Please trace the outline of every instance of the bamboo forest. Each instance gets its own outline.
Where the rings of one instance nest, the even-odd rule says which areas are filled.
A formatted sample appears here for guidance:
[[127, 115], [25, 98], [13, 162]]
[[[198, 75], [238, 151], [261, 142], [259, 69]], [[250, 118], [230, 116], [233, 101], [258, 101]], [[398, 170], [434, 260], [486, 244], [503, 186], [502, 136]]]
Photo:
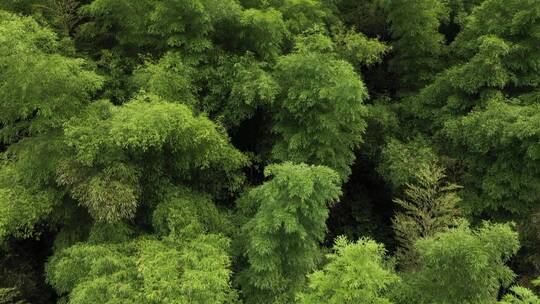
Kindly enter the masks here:
[[0, 0], [0, 304], [540, 304], [540, 0]]

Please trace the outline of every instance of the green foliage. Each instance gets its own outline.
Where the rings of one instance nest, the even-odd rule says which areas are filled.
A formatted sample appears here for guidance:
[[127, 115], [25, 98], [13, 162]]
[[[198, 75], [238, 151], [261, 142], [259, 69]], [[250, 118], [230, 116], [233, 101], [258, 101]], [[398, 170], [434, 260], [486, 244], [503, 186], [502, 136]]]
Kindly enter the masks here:
[[381, 57], [387, 53], [390, 49], [388, 46], [376, 39], [370, 39], [362, 33], [351, 30], [346, 31], [340, 27], [334, 38], [336, 46], [336, 50], [341, 56], [343, 58], [349, 62], [358, 66], [363, 65], [372, 65], [381, 61]]
[[82, 7], [83, 14], [92, 18], [80, 26], [80, 40], [91, 44], [96, 41], [114, 41], [128, 51], [132, 51], [132, 47], [147, 49], [151, 47], [155, 51], [164, 51], [171, 48], [179, 48], [191, 55], [200, 54], [212, 47], [210, 36], [216, 29], [233, 21], [237, 23], [242, 9], [235, 0], [222, 1], [210, 0], [173, 0], [161, 1], [141, 0], [131, 1], [97, 0]]
[[282, 88], [282, 92], [276, 102], [277, 111], [275, 118], [274, 132], [280, 136], [273, 149], [273, 156], [279, 160], [325, 165], [337, 171], [343, 180], [347, 180], [350, 173], [350, 166], [355, 159], [354, 150], [362, 140], [362, 136], [366, 126], [364, 119], [366, 111], [362, 103], [367, 97], [367, 91], [363, 83], [350, 64], [345, 61], [335, 58], [332, 54], [322, 51], [332, 50], [333, 46], [330, 40], [321, 35], [307, 36], [297, 44], [297, 51], [279, 59], [276, 67], [275, 76]]
[[51, 189], [43, 189], [37, 185], [29, 185], [22, 181], [21, 172], [12, 164], [3, 161], [0, 168], [0, 244], [5, 237], [14, 236], [20, 238], [27, 238], [35, 236], [39, 234], [34, 230], [34, 226], [49, 215], [61, 197], [59, 193]]
[[362, 239], [351, 244], [345, 237], [340, 237], [335, 240], [334, 253], [327, 255], [329, 262], [324, 268], [309, 275], [309, 288], [306, 292], [299, 295], [299, 303], [308, 304], [318, 304], [322, 303], [335, 304], [357, 303], [386, 304], [393, 303], [385, 296], [391, 285], [399, 282], [399, 277], [395, 274], [386, 260], [384, 246], [369, 239]]
[[196, 238], [199, 235], [207, 233], [222, 234], [228, 235], [232, 233], [233, 227], [227, 214], [218, 210], [207, 195], [191, 192], [186, 189], [173, 188], [169, 190], [165, 196], [163, 201], [159, 203], [153, 213], [153, 226], [158, 235], [167, 236], [177, 241]]
[[270, 165], [265, 170], [265, 175], [272, 179], [246, 193], [237, 204], [247, 219], [242, 228], [242, 236], [245, 240], [245, 252], [249, 265], [240, 275], [241, 282], [249, 303], [289, 303], [304, 281], [305, 275], [314, 269], [319, 256], [318, 243], [323, 240], [326, 229], [325, 223], [329, 213], [329, 205], [336, 201], [341, 193], [339, 188], [340, 182], [338, 175], [331, 169], [321, 166], [298, 165], [287, 163]]
[[17, 300], [21, 297], [20, 296], [18, 292], [15, 288], [0, 288], [0, 304], [23, 304], [27, 302], [20, 300]]
[[510, 1], [494, 0], [488, 0], [483, 2], [467, 19], [466, 25], [456, 39], [455, 46], [461, 56], [469, 56], [478, 50], [478, 41], [484, 37], [496, 37], [508, 45], [507, 55], [501, 57], [502, 67], [512, 75], [510, 83], [518, 87], [533, 87], [538, 84], [537, 68], [534, 63], [540, 54], [533, 46], [538, 40], [535, 28], [539, 25], [540, 13], [535, 1], [514, 0]]
[[[252, 117], [257, 109], [267, 107], [273, 102], [279, 90], [278, 85], [271, 75], [266, 71], [268, 64], [258, 61], [250, 52], [243, 56], [234, 56], [220, 53], [211, 59], [216, 62], [216, 66], [205, 66], [199, 74], [195, 73], [195, 68], [184, 63], [178, 54], [171, 54], [165, 55], [158, 64], [146, 67], [137, 72], [134, 79], [138, 86], [148, 92], [156, 94], [167, 100], [178, 101], [192, 105], [193, 107], [206, 113], [212, 118], [230, 129], [237, 127], [244, 121]], [[201, 91], [209, 92], [199, 100], [195, 99], [195, 94]]]
[[330, 15], [330, 11], [324, 6], [323, 1], [317, 0], [284, 0], [280, 6], [279, 9], [283, 14], [287, 28], [292, 34], [300, 34], [307, 30], [316, 26], [323, 25]]
[[[538, 41], [533, 29], [538, 26], [539, 16], [534, 1], [510, 1], [486, 0], [466, 18], [463, 29], [452, 44], [452, 49], [456, 56], [457, 64], [442, 73], [409, 103], [420, 118], [429, 120], [433, 130], [446, 140], [445, 150], [461, 164], [460, 170], [464, 171], [462, 183], [465, 187], [468, 213], [479, 214], [484, 212], [497, 213], [502, 210], [526, 215], [536, 203], [536, 168], [534, 152], [535, 146], [529, 139], [534, 137], [534, 122], [536, 97], [537, 67], [533, 63], [539, 52], [531, 47]], [[530, 121], [525, 128], [519, 121]]]
[[369, 36], [369, 37], [382, 36], [388, 36], [387, 13], [382, 7], [380, 0], [367, 0], [363, 1], [349, 0], [338, 0], [336, 1], [324, 1], [327, 2], [332, 2], [337, 9], [339, 14], [339, 19], [345, 24], [350, 25]]
[[406, 199], [396, 199], [393, 201], [403, 209], [396, 214], [392, 221], [396, 239], [399, 243], [399, 247], [396, 253], [396, 256], [400, 264], [404, 267], [414, 267], [417, 258], [414, 246], [419, 239], [433, 236], [437, 233], [441, 232], [456, 224], [458, 213], [458, 205], [461, 200], [456, 192], [460, 187], [454, 184], [448, 184], [444, 181], [445, 177], [443, 169], [435, 164], [431, 164], [427, 166], [421, 167], [415, 175], [415, 180], [414, 184], [406, 184], [405, 194]]
[[391, 185], [395, 189], [399, 189], [408, 183], [413, 182], [415, 175], [423, 168], [437, 161], [437, 157], [427, 142], [422, 137], [418, 137], [409, 142], [403, 143], [396, 139], [391, 138], [381, 151], [382, 159], [377, 170]]
[[43, 1], [41, 0], [6, 0], [1, 3], [0, 4], [0, 9], [14, 12], [18, 12], [29, 13], [32, 11], [32, 7], [36, 4], [37, 4]]
[[0, 122], [3, 126], [0, 130], [0, 142], [7, 143], [15, 142], [23, 136], [42, 134], [61, 127], [70, 117], [79, 112], [81, 108], [100, 87], [102, 83], [101, 78], [86, 68], [87, 63], [83, 59], [71, 58], [59, 54], [62, 46], [53, 32], [39, 26], [32, 18], [22, 18], [0, 11], [0, 52], [2, 56], [0, 60]]
[[389, 184], [392, 179], [389, 177], [388, 173], [390, 173], [380, 169], [384, 166], [388, 166], [391, 162], [385, 161], [391, 158], [387, 156], [383, 156], [384, 150], [391, 145], [391, 142], [398, 143], [394, 138], [394, 135], [395, 130], [399, 129], [400, 125], [397, 114], [389, 103], [392, 101], [387, 97], [375, 99], [374, 104], [367, 106], [368, 113], [367, 111], [366, 121], [367, 125], [365, 139], [360, 148], [362, 152], [368, 159], [377, 160], [378, 165], [377, 172], [386, 179]]
[[502, 300], [497, 303], [504, 304], [535, 304], [540, 303], [540, 298], [536, 296], [533, 292], [523, 287], [517, 286], [511, 288], [512, 293], [504, 296]]
[[[536, 211], [533, 215], [529, 215], [518, 225], [518, 230], [520, 234], [520, 240], [522, 247], [521, 254], [519, 257], [519, 267], [518, 272], [528, 274], [529, 281], [531, 277], [536, 275], [540, 269], [540, 252], [538, 249], [540, 245], [540, 212]], [[540, 287], [540, 277], [535, 280], [532, 280], [531, 284], [536, 287], [534, 291], [538, 291], [538, 287]]]
[[[66, 143], [74, 149], [75, 159], [66, 161], [59, 171], [58, 182], [63, 185], [68, 186], [73, 197], [87, 207], [96, 220], [111, 222], [133, 217], [144, 189], [141, 184], [144, 180], [141, 171], [143, 163], [159, 176], [151, 176], [161, 182], [165, 179], [174, 182], [181, 182], [198, 185], [202, 188], [220, 190], [223, 186], [235, 190], [243, 180], [239, 169], [246, 164], [246, 158], [228, 143], [227, 137], [209, 120], [202, 116], [195, 116], [186, 105], [165, 102], [153, 95], [138, 97], [119, 108], [105, 102], [96, 103], [89, 107], [83, 117], [71, 121], [66, 127]], [[205, 182], [218, 176], [227, 178], [223, 183], [208, 185]], [[166, 163], [162, 162], [164, 156], [169, 156], [170, 160]], [[149, 163], [152, 158], [155, 162]]]
[[[473, 112], [459, 120], [447, 123], [446, 128], [449, 135], [458, 144], [466, 146], [468, 150], [467, 157], [464, 161], [471, 173], [480, 174], [483, 178], [477, 179], [476, 175], [468, 174], [463, 179], [472, 187], [467, 188], [469, 207], [474, 212], [500, 208], [517, 213], [528, 214], [537, 203], [536, 198], [539, 190], [537, 180], [536, 173], [540, 168], [537, 161], [538, 155], [538, 146], [536, 138], [538, 134], [537, 122], [539, 118], [539, 109], [537, 105], [523, 106], [508, 100], [496, 100], [489, 101], [483, 110]], [[490, 159], [486, 158], [486, 154], [496, 154], [496, 158]]]
[[[533, 278], [540, 276], [539, 175], [540, 1], [531, 0], [0, 0], [0, 302], [34, 303], [190, 303], [389, 303], [448, 304], [539, 303]], [[332, 251], [331, 240], [342, 233], [359, 240], [353, 243], [338, 237]], [[522, 248], [512, 227], [504, 222], [515, 222]], [[458, 218], [458, 212], [471, 221], [471, 227]], [[498, 224], [478, 225], [486, 219]], [[389, 257], [384, 248], [391, 248], [395, 254]]]
[[151, 32], [166, 39], [167, 43], [171, 46], [183, 46], [192, 50], [201, 50], [210, 46], [210, 42], [205, 37], [207, 33], [211, 30], [211, 19], [202, 1], [198, 0], [185, 1], [173, 0], [151, 3], [154, 5], [152, 13], [150, 15], [151, 24], [149, 28]]
[[115, 39], [120, 45], [142, 45], [155, 41], [148, 36], [149, 17], [145, 14], [152, 9], [151, 1], [144, 0], [130, 1], [125, 0], [120, 1], [102, 0], [96, 0], [82, 7], [81, 11], [83, 16], [92, 17], [91, 21], [85, 23], [80, 26], [80, 40], [105, 39]]
[[285, 37], [286, 29], [280, 12], [270, 8], [266, 10], [249, 9], [244, 11], [239, 21], [242, 29], [240, 33], [240, 37], [249, 50], [260, 56], [261, 58], [266, 59], [275, 58], [280, 52], [282, 42]]
[[125, 223], [121, 222], [118, 222], [113, 224], [101, 223], [97, 223], [92, 226], [89, 232], [88, 237], [88, 243], [93, 244], [115, 244], [119, 243], [126, 242], [133, 238], [135, 234], [135, 232], [132, 227]]
[[[402, 296], [401, 302], [406, 303], [412, 299], [419, 303], [443, 303], [447, 304], [492, 303], [496, 301], [500, 286], [509, 286], [516, 275], [505, 264], [517, 251], [519, 247], [517, 233], [513, 231], [510, 225], [504, 224], [485, 224], [477, 230], [473, 230], [463, 223], [459, 227], [437, 234], [433, 237], [421, 239], [416, 242], [415, 247], [419, 254], [418, 269], [414, 272], [404, 275], [404, 282], [407, 290]], [[413, 297], [407, 301], [407, 292]]]
[[177, 102], [193, 106], [197, 103], [196, 97], [197, 89], [192, 80], [193, 68], [183, 62], [182, 57], [177, 53], [166, 53], [157, 63], [149, 62], [135, 72], [133, 79], [134, 85], [138, 88], [148, 93], [157, 95], [165, 100], [173, 102]]
[[267, 107], [274, 101], [279, 91], [279, 86], [270, 74], [265, 70], [266, 64], [256, 61], [250, 56], [246, 56], [238, 59], [238, 61], [233, 61], [233, 66], [231, 70], [232, 75], [227, 75], [228, 79], [224, 81], [230, 82], [230, 92], [216, 118], [226, 126], [237, 126], [242, 122], [252, 117], [256, 109]]
[[[143, 293], [153, 303], [173, 302], [186, 303], [231, 303], [235, 297], [235, 293], [231, 288], [229, 280], [231, 274], [229, 257], [225, 253], [228, 241], [213, 235], [200, 236], [180, 249], [172, 249], [158, 242], [147, 243], [142, 245], [143, 249], [137, 262], [139, 272], [143, 277]], [[178, 271], [180, 267], [184, 271]]]
[[62, 145], [60, 135], [63, 124], [80, 111], [101, 85], [101, 78], [86, 68], [86, 61], [61, 55], [65, 51], [64, 46], [52, 31], [39, 26], [32, 18], [20, 17], [0, 11], [0, 51], [3, 55], [0, 61], [0, 143], [11, 144], [2, 158], [0, 166], [0, 241], [9, 235], [24, 238], [40, 235], [34, 228], [36, 224], [48, 217], [63, 195], [51, 187], [57, 162], [62, 154]]
[[37, 223], [45, 218], [52, 210], [55, 204], [57, 198], [56, 193], [50, 191], [28, 190], [21, 187], [13, 186], [15, 187], [0, 189], [0, 240], [8, 236], [14, 236], [20, 238], [27, 238], [37, 235], [33, 228]]
[[390, 63], [392, 70], [399, 75], [399, 79], [402, 87], [402, 91], [412, 91], [423, 86], [430, 81], [435, 74], [443, 67], [442, 55], [444, 54], [444, 36], [438, 31], [441, 21], [446, 18], [447, 11], [443, 4], [438, 0], [380, 0], [381, 4], [388, 12], [388, 21], [391, 25], [390, 30], [392, 35], [394, 56]]
[[47, 280], [61, 295], [68, 295], [69, 303], [110, 303], [125, 302], [150, 303], [234, 303], [237, 297], [229, 282], [231, 274], [230, 259], [228, 255], [229, 240], [212, 232], [221, 230], [223, 221], [212, 203], [203, 195], [192, 193], [184, 189], [170, 189], [170, 193], [163, 202], [159, 203], [154, 213], [154, 227], [162, 238], [140, 237], [133, 239], [131, 230], [123, 224], [95, 226], [91, 232], [88, 243], [80, 243], [55, 253], [47, 265]]

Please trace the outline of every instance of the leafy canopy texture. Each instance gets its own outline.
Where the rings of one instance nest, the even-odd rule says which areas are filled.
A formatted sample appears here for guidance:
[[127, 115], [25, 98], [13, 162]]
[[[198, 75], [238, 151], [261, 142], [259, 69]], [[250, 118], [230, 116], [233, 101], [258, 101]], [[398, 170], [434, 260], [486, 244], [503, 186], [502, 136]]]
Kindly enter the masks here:
[[[222, 184], [213, 184], [213, 188], [217, 191], [222, 187], [236, 188], [241, 181], [240, 169], [246, 162], [246, 158], [228, 143], [227, 137], [207, 118], [194, 115], [188, 107], [181, 104], [165, 102], [153, 95], [140, 96], [120, 107], [115, 107], [106, 102], [97, 102], [88, 108], [84, 116], [72, 121], [66, 127], [66, 142], [74, 151], [76, 158], [67, 160], [61, 167], [58, 178], [59, 183], [69, 187], [73, 196], [86, 206], [96, 220], [111, 222], [133, 217], [144, 189], [143, 182], [146, 178], [176, 182], [195, 183], [205, 188], [205, 178], [220, 175], [227, 180]], [[154, 176], [142, 176], [145, 166]], [[168, 160], [164, 162], [165, 155]]]
[[72, 246], [56, 255], [48, 266], [48, 275], [50, 283], [62, 294], [69, 293], [69, 303], [128, 303], [225, 303], [234, 296], [229, 283], [230, 270], [228, 269], [230, 261], [224, 250], [227, 241], [215, 236], [202, 237], [178, 247], [168, 243], [152, 239], [141, 239], [117, 245], [107, 244], [93, 245], [83, 244]]
[[391, 46], [396, 50], [396, 56], [390, 61], [391, 69], [400, 75], [400, 80], [403, 86], [408, 88], [408, 90], [421, 87], [429, 81], [443, 67], [444, 41], [444, 37], [438, 30], [442, 20], [446, 17], [447, 11], [442, 1], [434, 0], [379, 0], [384, 8], [388, 11], [388, 20], [391, 25], [390, 30], [394, 41]]
[[412, 299], [419, 299], [419, 303], [495, 303], [500, 287], [510, 285], [516, 274], [504, 264], [519, 250], [519, 242], [516, 234], [508, 224], [485, 224], [477, 230], [473, 230], [465, 223], [458, 227], [439, 233], [432, 237], [418, 240], [415, 244], [415, 249], [419, 252], [418, 269], [405, 277], [406, 290], [413, 295], [408, 301]]
[[307, 304], [324, 303], [333, 304], [344, 303], [368, 303], [387, 304], [392, 303], [390, 299], [386, 297], [389, 287], [399, 281], [399, 277], [392, 270], [392, 265], [385, 258], [386, 251], [383, 246], [370, 239], [361, 239], [354, 243], [349, 242], [346, 238], [341, 237], [336, 239], [332, 254], [327, 254], [328, 263], [324, 268], [309, 275], [308, 291], [299, 295], [299, 303]]
[[414, 245], [416, 241], [422, 238], [435, 236], [435, 234], [455, 225], [458, 213], [458, 204], [461, 200], [456, 192], [460, 187], [453, 184], [445, 184], [444, 180], [445, 176], [442, 168], [435, 164], [431, 164], [420, 169], [415, 175], [416, 179], [415, 184], [407, 184], [405, 191], [406, 199], [395, 199], [394, 202], [401, 207], [402, 211], [396, 214], [392, 221], [396, 239], [399, 243], [399, 247], [396, 253], [396, 257], [403, 267], [413, 267], [416, 261]]
[[528, 213], [536, 202], [534, 198], [538, 190], [535, 185], [537, 165], [531, 158], [535, 159], [534, 144], [527, 141], [535, 135], [533, 119], [535, 114], [538, 77], [536, 64], [532, 63], [538, 55], [538, 51], [531, 48], [538, 40], [535, 30], [540, 20], [536, 1], [511, 1], [485, 0], [467, 18], [462, 30], [451, 45], [458, 63], [437, 75], [433, 82], [423, 89], [409, 102], [418, 117], [430, 120], [433, 130], [445, 138], [445, 148], [450, 156], [461, 162], [464, 172], [461, 183], [465, 188], [465, 200], [470, 212], [479, 213], [501, 209], [515, 213]]
[[287, 163], [270, 165], [265, 170], [265, 175], [272, 179], [249, 191], [239, 200], [239, 207], [250, 218], [242, 227], [242, 234], [245, 239], [245, 253], [249, 266], [241, 275], [242, 283], [250, 294], [249, 303], [288, 303], [296, 291], [301, 287], [306, 275], [314, 269], [320, 255], [318, 243], [323, 240], [326, 229], [325, 221], [328, 217], [330, 205], [337, 201], [341, 192], [339, 175], [328, 167]]
[[40, 27], [37, 22], [30, 18], [22, 18], [6, 12], [0, 11], [0, 81], [0, 145], [10, 145], [0, 162], [0, 241], [11, 234], [21, 238], [34, 236], [34, 226], [51, 213], [61, 196], [50, 184], [54, 163], [61, 153], [58, 133], [62, 133], [62, 127], [72, 115], [79, 113], [82, 107], [89, 102], [90, 98], [102, 86], [102, 79], [88, 68], [85, 60], [66, 56], [59, 53], [64, 46], [53, 31]]
[[343, 60], [334, 57], [332, 53], [334, 47], [332, 41], [318, 33], [311, 36], [303, 37], [297, 42], [296, 51], [286, 56], [279, 58], [276, 68], [276, 77], [282, 88], [281, 98], [277, 101], [278, 111], [273, 131], [279, 135], [280, 139], [273, 148], [274, 157], [279, 160], [325, 165], [337, 171], [343, 180], [347, 180], [350, 173], [350, 166], [354, 160], [354, 149], [361, 141], [365, 126], [364, 116], [365, 108], [362, 103], [367, 97], [367, 91], [363, 83], [350, 64]]
[[64, 46], [53, 31], [41, 27], [32, 18], [20, 18], [0, 10], [0, 51], [3, 55], [0, 59], [0, 122], [2, 126], [0, 133], [0, 140], [4, 143], [12, 143], [25, 136], [42, 134], [59, 128], [73, 115], [80, 111], [81, 107], [88, 102], [90, 97], [102, 86], [102, 78], [86, 68], [87, 64], [83, 59], [69, 57], [58, 54]]
[[540, 241], [540, 0], [0, 0], [0, 304], [164, 303], [187, 304], [374, 304], [539, 304]]
[[[99, 233], [92, 234], [88, 242], [75, 245], [62, 250], [55, 254], [47, 265], [47, 275], [49, 282], [60, 294], [65, 295], [68, 303], [230, 303], [234, 303], [237, 296], [230, 283], [230, 258], [228, 254], [229, 239], [214, 232], [225, 225], [213, 203], [205, 196], [182, 188], [170, 188], [154, 212], [154, 226], [158, 233], [158, 237], [142, 236], [134, 239], [129, 237], [117, 243], [111, 243], [110, 235]], [[94, 230], [99, 231], [102, 227], [96, 226]]]
[[504, 296], [504, 298], [500, 301], [497, 303], [506, 304], [524, 304], [528, 303], [532, 304], [536, 303], [540, 303], [540, 298], [537, 296], [531, 291], [523, 287], [516, 286], [511, 289], [512, 293]]

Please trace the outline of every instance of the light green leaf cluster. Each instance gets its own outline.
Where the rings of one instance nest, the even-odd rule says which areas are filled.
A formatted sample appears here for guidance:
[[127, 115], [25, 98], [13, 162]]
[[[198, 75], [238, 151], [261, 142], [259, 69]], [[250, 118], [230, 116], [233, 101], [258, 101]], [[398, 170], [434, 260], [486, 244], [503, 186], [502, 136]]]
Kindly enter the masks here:
[[329, 262], [324, 268], [309, 275], [308, 290], [298, 295], [299, 303], [306, 304], [384, 304], [391, 304], [392, 302], [386, 295], [393, 284], [399, 282], [399, 277], [394, 273], [385, 257], [386, 252], [383, 246], [370, 239], [361, 239], [352, 243], [342, 236], [335, 240], [334, 253], [326, 255]]
[[[97, 220], [111, 222], [133, 217], [139, 202], [142, 189], [141, 182], [141, 171], [143, 164], [159, 176], [152, 177], [162, 182], [166, 180], [175, 183], [192, 183], [218, 190], [225, 188], [236, 189], [243, 179], [240, 170], [247, 160], [244, 155], [230, 145], [226, 136], [209, 120], [202, 116], [195, 116], [188, 106], [182, 104], [165, 102], [153, 95], [142, 95], [120, 107], [115, 107], [106, 102], [95, 103], [88, 108], [84, 116], [70, 122], [65, 129], [67, 144], [73, 148], [77, 158], [65, 162], [59, 169], [58, 182], [70, 188], [73, 197], [79, 200]], [[228, 178], [222, 184], [206, 185], [206, 181], [217, 176]], [[170, 155], [170, 160], [166, 163], [162, 163], [164, 155]], [[200, 180], [195, 179], [199, 174]]]
[[325, 223], [329, 213], [329, 205], [336, 201], [341, 193], [339, 177], [334, 171], [326, 167], [287, 163], [270, 165], [265, 170], [265, 175], [272, 179], [246, 193], [239, 201], [239, 207], [248, 219], [241, 229], [245, 242], [245, 252], [249, 265], [240, 275], [241, 283], [248, 297], [248, 303], [287, 303], [293, 300], [294, 292], [298, 291], [305, 279], [305, 275], [315, 268], [319, 255], [318, 243], [323, 240], [326, 229]]
[[18, 292], [15, 288], [0, 288], [0, 304], [25, 304], [26, 302], [22, 300], [17, 300], [20, 298], [20, 294]]
[[342, 28], [338, 28], [338, 31], [334, 37], [336, 47], [336, 51], [340, 54], [340, 56], [349, 62], [357, 66], [364, 65], [370, 66], [380, 62], [382, 58], [391, 48], [378, 40], [379, 39], [371, 39], [363, 34], [352, 29], [350, 30], [345, 30]]
[[533, 292], [523, 287], [518, 286], [511, 288], [511, 293], [504, 296], [502, 300], [497, 303], [504, 304], [536, 304], [540, 303], [540, 298], [536, 296]]
[[164, 196], [164, 200], [159, 203], [153, 213], [152, 222], [157, 235], [168, 236], [171, 240], [180, 241], [187, 239], [194, 239], [199, 235], [208, 233], [229, 235], [232, 234], [233, 225], [226, 213], [218, 210], [208, 195], [192, 192], [186, 189], [176, 188], [169, 189]]
[[34, 230], [34, 226], [48, 217], [61, 200], [62, 194], [54, 188], [55, 167], [62, 155], [64, 146], [61, 137], [63, 125], [72, 117], [78, 114], [102, 85], [102, 79], [88, 68], [85, 60], [63, 56], [64, 46], [53, 32], [40, 26], [32, 18], [16, 16], [0, 10], [0, 51], [3, 55], [0, 60], [0, 145], [10, 145], [5, 153], [1, 155], [0, 174], [0, 240], [10, 235], [25, 238], [38, 235]]
[[419, 254], [418, 269], [414, 272], [406, 274], [403, 281], [406, 285], [409, 293], [413, 295], [410, 299], [415, 299], [416, 303], [453, 304], [468, 304], [495, 303], [501, 286], [508, 287], [516, 276], [506, 264], [519, 248], [518, 234], [507, 224], [486, 224], [475, 231], [465, 224], [453, 229], [437, 234], [433, 237], [421, 239], [416, 242], [415, 247]]
[[142, 91], [159, 96], [165, 100], [173, 102], [177, 102], [192, 106], [195, 106], [197, 102], [196, 96], [197, 88], [193, 82], [192, 76], [194, 72], [193, 68], [186, 64], [179, 53], [170, 52], [166, 54], [157, 62], [148, 61], [145, 65], [138, 68], [132, 80], [135, 86]]
[[15, 142], [23, 136], [42, 134], [60, 128], [70, 117], [79, 112], [89, 99], [102, 85], [101, 77], [86, 69], [87, 64], [85, 60], [76, 58], [70, 58], [59, 54], [61, 46], [56, 36], [52, 31], [39, 26], [32, 18], [21, 18], [0, 10], [0, 51], [2, 55], [0, 59], [0, 122], [3, 126], [0, 130], [0, 142], [7, 143]]
[[[235, 303], [237, 296], [230, 283], [230, 259], [228, 255], [229, 239], [214, 233], [222, 221], [215, 206], [203, 195], [190, 192], [184, 189], [170, 189], [169, 198], [159, 204], [154, 214], [154, 224], [160, 238], [145, 236], [130, 238], [131, 233], [128, 228], [124, 237], [112, 237], [120, 241], [112, 241], [111, 236], [103, 233], [113, 227], [93, 227], [88, 243], [80, 243], [56, 252], [47, 265], [47, 280], [60, 294], [65, 296], [68, 303], [116, 303], [120, 302], [143, 303], [210, 303], [214, 304]], [[120, 230], [116, 223], [113, 230], [117, 235]], [[213, 218], [206, 217], [213, 214]]]
[[323, 42], [329, 47], [334, 48], [330, 40], [321, 35], [314, 35], [301, 40], [297, 46], [298, 51], [279, 58], [275, 72], [276, 78], [283, 91], [276, 102], [276, 110], [274, 132], [279, 135], [279, 140], [273, 148], [273, 155], [276, 159], [284, 161], [302, 162], [327, 166], [337, 171], [343, 180], [347, 180], [350, 173], [350, 166], [355, 159], [354, 150], [362, 140], [362, 136], [366, 126], [364, 119], [366, 112], [363, 102], [368, 96], [365, 86], [350, 64], [343, 60], [335, 58], [331, 53], [322, 52], [320, 47]]
[[58, 193], [52, 191], [28, 189], [18, 186], [14, 186], [9, 188], [0, 188], [0, 241], [8, 236], [12, 236], [20, 238], [28, 238], [39, 234], [34, 231], [34, 226], [50, 214], [59, 199]]
[[35, 236], [40, 234], [34, 231], [34, 226], [42, 220], [45, 219], [58, 204], [61, 196], [58, 192], [50, 188], [42, 188], [38, 183], [32, 184], [20, 175], [27, 172], [19, 169], [16, 165], [6, 161], [0, 162], [0, 244], [7, 236], [14, 236], [20, 238], [27, 238]]

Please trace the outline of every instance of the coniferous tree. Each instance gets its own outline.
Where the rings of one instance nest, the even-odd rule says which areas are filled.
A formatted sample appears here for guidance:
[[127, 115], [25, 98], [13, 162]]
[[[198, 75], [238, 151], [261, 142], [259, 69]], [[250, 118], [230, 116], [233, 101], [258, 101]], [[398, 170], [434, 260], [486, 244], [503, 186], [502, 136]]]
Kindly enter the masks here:
[[396, 239], [400, 243], [396, 253], [396, 257], [401, 265], [406, 268], [413, 268], [416, 263], [417, 255], [414, 244], [422, 238], [430, 237], [455, 225], [458, 214], [458, 204], [461, 200], [456, 192], [460, 187], [453, 184], [447, 184], [444, 180], [445, 176], [442, 168], [435, 164], [431, 164], [420, 169], [415, 176], [416, 180], [414, 184], [408, 184], [405, 193], [406, 199], [396, 199], [393, 201], [403, 209], [396, 214], [392, 221]]

